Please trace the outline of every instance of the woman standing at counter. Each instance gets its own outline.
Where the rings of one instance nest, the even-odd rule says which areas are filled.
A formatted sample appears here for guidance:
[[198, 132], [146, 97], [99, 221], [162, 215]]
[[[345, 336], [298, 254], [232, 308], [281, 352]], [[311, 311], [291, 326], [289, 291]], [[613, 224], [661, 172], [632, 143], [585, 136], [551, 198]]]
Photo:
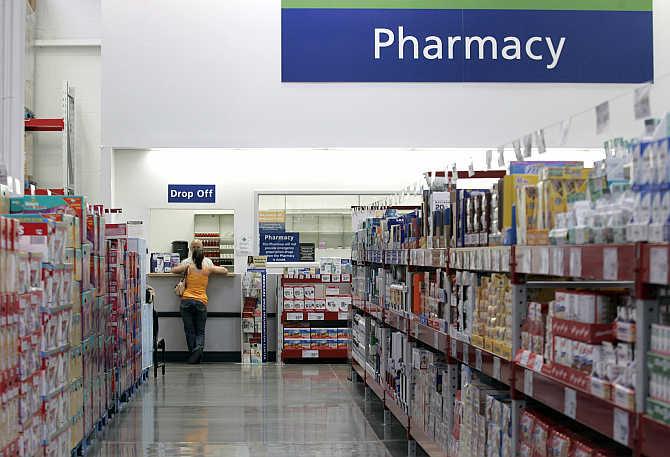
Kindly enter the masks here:
[[228, 274], [226, 267], [215, 266], [210, 259], [205, 258], [202, 243], [198, 240], [194, 240], [191, 244], [191, 258], [185, 260], [170, 271], [175, 274], [185, 274], [185, 286], [180, 307], [180, 312], [183, 320], [188, 349], [190, 354], [188, 363], [195, 364], [200, 363], [204, 351], [205, 333], [205, 325], [207, 317], [207, 288], [210, 274]]

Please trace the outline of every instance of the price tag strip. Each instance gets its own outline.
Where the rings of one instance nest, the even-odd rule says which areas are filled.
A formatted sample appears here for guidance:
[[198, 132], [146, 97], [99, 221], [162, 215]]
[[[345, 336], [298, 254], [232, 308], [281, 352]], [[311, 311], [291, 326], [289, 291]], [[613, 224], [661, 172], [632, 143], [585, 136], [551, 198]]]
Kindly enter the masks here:
[[501, 362], [500, 358], [494, 356], [493, 359], [493, 378], [494, 378], [498, 380], [502, 380], [501, 363]]
[[529, 396], [533, 397], [533, 383], [534, 379], [533, 378], [534, 376], [532, 371], [528, 369], [524, 370], [524, 393]]
[[626, 446], [628, 446], [630, 438], [629, 421], [629, 414], [625, 411], [614, 407], [613, 428], [613, 436], [614, 440]]
[[564, 390], [564, 414], [572, 419], [576, 419], [576, 414], [577, 404], [576, 391], [570, 388], [565, 387]]
[[475, 362], [475, 366], [476, 370], [480, 371], [481, 373], [482, 369], [482, 353], [480, 349], [475, 349], [475, 355], [476, 357]]
[[324, 319], [324, 313], [317, 313], [312, 312], [308, 313], [308, 320], [311, 321], [323, 321]]
[[317, 350], [303, 350], [302, 353], [302, 358], [318, 358], [319, 356], [319, 351]]

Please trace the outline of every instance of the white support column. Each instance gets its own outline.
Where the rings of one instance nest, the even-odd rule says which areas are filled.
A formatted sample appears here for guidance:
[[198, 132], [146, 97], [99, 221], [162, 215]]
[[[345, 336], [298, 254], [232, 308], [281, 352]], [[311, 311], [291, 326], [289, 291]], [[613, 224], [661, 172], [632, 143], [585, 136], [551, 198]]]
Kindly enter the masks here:
[[[26, 7], [25, 0], [0, 0], [0, 69], [0, 130], [0, 174], [4, 175], [5, 171], [12, 179], [12, 193], [23, 193], [24, 171], [23, 137], [24, 133], [24, 108], [25, 86], [24, 76]], [[16, 180], [19, 184], [17, 189]]]

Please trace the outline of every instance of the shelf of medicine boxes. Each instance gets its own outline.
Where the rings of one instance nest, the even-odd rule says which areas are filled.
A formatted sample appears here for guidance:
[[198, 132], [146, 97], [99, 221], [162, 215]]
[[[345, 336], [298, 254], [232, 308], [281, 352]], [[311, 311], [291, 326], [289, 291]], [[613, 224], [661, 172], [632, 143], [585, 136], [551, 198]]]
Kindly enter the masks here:
[[[614, 427], [627, 425], [628, 439], [627, 446], [633, 447], [636, 418], [635, 412], [625, 409], [611, 401], [591, 394], [584, 380], [573, 372], [556, 372], [549, 367], [533, 365], [532, 357], [525, 367], [480, 347], [447, 335], [413, 315], [407, 316], [385, 308], [382, 312], [384, 323], [461, 362], [507, 385], [514, 383], [516, 390], [563, 413], [565, 406], [565, 395], [575, 395], [577, 406], [574, 413], [575, 420], [611, 438], [615, 437]], [[619, 245], [479, 247], [448, 249], [450, 268], [474, 271], [508, 272], [515, 267], [517, 273], [533, 274], [596, 281], [609, 281], [632, 282], [635, 276], [636, 264], [636, 252], [641, 252], [643, 265], [652, 265], [656, 268], [668, 259], [670, 245], [642, 245], [625, 244]], [[408, 251], [410, 265], [429, 266], [428, 256], [439, 250], [420, 249]], [[643, 279], [651, 284], [663, 284], [668, 268], [661, 268], [661, 274], [650, 273], [650, 269], [642, 267]], [[667, 427], [647, 417], [643, 422], [649, 429]], [[372, 311], [377, 308], [368, 303], [363, 306], [355, 306], [364, 312], [379, 319]], [[666, 283], [670, 285], [670, 275]]]
[[[513, 362], [497, 359], [495, 355], [474, 347], [474, 361], [472, 347], [465, 351], [465, 343], [456, 342], [464, 348], [457, 348], [455, 357], [452, 338], [450, 348], [452, 357], [509, 385], [514, 383], [514, 388], [527, 396], [569, 416], [578, 422], [612, 439], [619, 437], [620, 443], [633, 448], [637, 419], [635, 411], [624, 408], [607, 399], [591, 394], [590, 384], [591, 378], [571, 369], [542, 364], [542, 358], [524, 353]], [[603, 284], [594, 283], [594, 287], [612, 285], [631, 286], [635, 278], [638, 246], [631, 244], [618, 245], [548, 246], [531, 246], [463, 248], [449, 250], [450, 269], [495, 272], [502, 271], [598, 282]], [[575, 399], [575, 410], [565, 411], [566, 404], [570, 404], [573, 395]], [[624, 434], [614, 431], [616, 427], [628, 431]], [[591, 286], [587, 281], [584, 286]]]

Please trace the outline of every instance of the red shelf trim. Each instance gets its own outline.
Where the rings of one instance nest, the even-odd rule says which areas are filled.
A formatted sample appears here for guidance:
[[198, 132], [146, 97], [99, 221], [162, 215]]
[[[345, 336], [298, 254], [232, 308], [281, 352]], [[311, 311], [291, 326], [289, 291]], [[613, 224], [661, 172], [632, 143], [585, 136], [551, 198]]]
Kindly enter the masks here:
[[303, 354], [303, 350], [294, 349], [282, 350], [282, 360], [308, 360], [331, 359], [347, 359], [347, 349], [324, 349], [318, 350], [319, 354], [319, 358], [309, 358], [303, 359], [302, 354]]
[[64, 131], [64, 118], [46, 119], [31, 118], [24, 120], [24, 126], [26, 131]]

